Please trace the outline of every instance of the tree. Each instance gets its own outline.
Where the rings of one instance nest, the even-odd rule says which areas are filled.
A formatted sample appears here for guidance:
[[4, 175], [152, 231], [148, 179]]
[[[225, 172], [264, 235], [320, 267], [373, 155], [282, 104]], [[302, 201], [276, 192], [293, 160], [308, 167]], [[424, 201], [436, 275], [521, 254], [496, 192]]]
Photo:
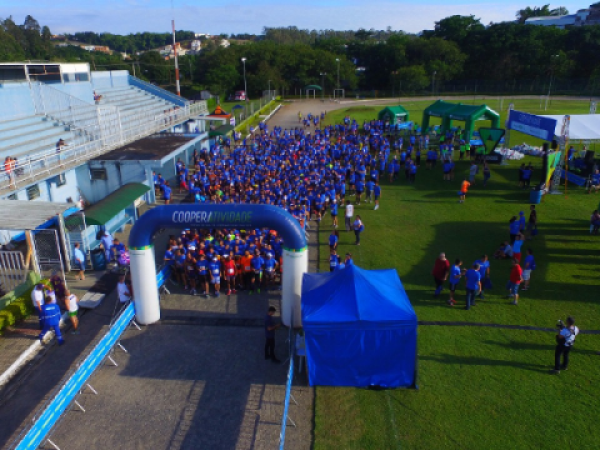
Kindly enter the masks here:
[[540, 7], [534, 7], [532, 8], [528, 6], [524, 9], [519, 10], [516, 14], [519, 23], [524, 24], [527, 19], [531, 17], [535, 17], [554, 16], [564, 15], [568, 14], [568, 10], [564, 7], [560, 7], [552, 10], [551, 11], [549, 3]]
[[480, 19], [475, 18], [473, 15], [467, 16], [454, 15], [443, 19], [435, 23], [435, 27], [434, 36], [453, 41], [462, 45], [470, 33], [485, 29], [485, 27], [481, 24]]
[[430, 78], [426, 71], [425, 67], [422, 65], [411, 65], [413, 66], [408, 66], [398, 69], [395, 73], [396, 79], [401, 90], [402, 91], [415, 92], [423, 89], [430, 84]]

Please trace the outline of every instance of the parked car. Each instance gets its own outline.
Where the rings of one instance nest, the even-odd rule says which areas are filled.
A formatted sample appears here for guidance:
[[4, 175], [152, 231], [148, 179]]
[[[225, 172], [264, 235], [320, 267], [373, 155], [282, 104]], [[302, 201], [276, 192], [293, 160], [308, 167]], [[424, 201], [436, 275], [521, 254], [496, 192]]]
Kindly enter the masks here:
[[245, 91], [241, 90], [242, 91], [235, 91], [235, 93], [229, 96], [229, 101], [245, 101], [246, 99], [246, 95]]

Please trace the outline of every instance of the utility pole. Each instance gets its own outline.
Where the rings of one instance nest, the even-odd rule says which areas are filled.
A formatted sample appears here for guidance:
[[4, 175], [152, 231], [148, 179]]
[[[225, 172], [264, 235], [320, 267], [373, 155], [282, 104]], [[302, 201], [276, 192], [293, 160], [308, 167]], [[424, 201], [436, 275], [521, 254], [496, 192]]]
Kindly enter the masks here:
[[174, 11], [173, 0], [171, 2], [173, 14], [172, 25], [173, 50], [174, 50], [175, 73], [176, 93], [179, 97], [181, 95], [180, 88], [180, 80], [179, 71], [178, 58], [176, 42], [175, 30]]

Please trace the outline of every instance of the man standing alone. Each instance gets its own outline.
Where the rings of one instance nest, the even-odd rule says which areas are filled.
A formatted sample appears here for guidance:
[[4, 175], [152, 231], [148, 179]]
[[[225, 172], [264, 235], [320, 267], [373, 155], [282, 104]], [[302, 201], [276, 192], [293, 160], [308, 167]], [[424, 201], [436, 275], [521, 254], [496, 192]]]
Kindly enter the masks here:
[[279, 328], [281, 324], [275, 324], [273, 316], [276, 311], [276, 307], [270, 306], [268, 312], [265, 318], [265, 335], [266, 339], [265, 346], [265, 360], [271, 359], [274, 363], [280, 363], [281, 361], [275, 357], [275, 330]]
[[350, 231], [352, 227], [352, 220], [354, 212], [354, 206], [350, 203], [348, 203], [345, 207], [345, 225], [346, 231]]

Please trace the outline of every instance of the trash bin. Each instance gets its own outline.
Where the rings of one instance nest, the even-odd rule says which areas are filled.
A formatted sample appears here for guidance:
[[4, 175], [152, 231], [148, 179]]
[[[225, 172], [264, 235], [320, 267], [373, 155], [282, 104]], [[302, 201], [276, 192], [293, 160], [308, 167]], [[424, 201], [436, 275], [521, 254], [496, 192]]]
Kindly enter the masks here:
[[533, 204], [540, 204], [543, 192], [539, 187], [535, 187], [531, 189], [530, 194], [530, 203]]
[[96, 249], [91, 251], [91, 261], [93, 269], [97, 271], [102, 271], [107, 269], [107, 263], [105, 253], [103, 249]]

